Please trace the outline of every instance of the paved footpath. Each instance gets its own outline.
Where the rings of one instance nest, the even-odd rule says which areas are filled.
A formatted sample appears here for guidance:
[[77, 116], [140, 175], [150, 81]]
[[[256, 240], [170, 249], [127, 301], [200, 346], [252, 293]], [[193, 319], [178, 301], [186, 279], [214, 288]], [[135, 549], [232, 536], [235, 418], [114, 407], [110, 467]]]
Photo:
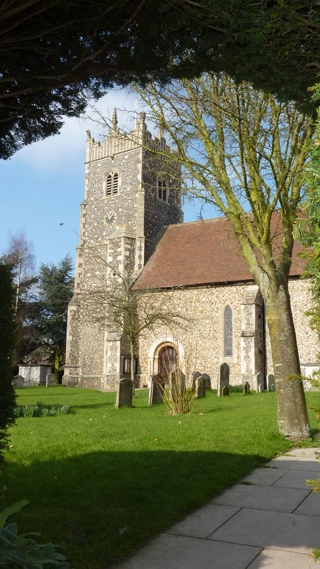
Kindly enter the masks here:
[[306, 479], [317, 479], [320, 475], [320, 464], [316, 459], [316, 454], [320, 449], [295, 449], [294, 450], [267, 463], [265, 467], [256, 469], [240, 483], [232, 487], [152, 541], [126, 562], [116, 565], [120, 569], [312, 569], [320, 568], [320, 562], [315, 563], [310, 554], [312, 548], [320, 548], [320, 493], [314, 493], [306, 484]]

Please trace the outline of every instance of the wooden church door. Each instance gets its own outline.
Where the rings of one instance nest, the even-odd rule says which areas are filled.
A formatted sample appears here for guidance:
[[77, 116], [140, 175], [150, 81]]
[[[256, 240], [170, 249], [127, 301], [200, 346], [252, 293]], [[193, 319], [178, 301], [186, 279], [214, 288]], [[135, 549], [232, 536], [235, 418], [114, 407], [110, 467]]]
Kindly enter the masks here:
[[159, 353], [159, 371], [164, 378], [167, 384], [170, 372], [177, 367], [177, 351], [173, 346], [167, 345], [162, 348]]

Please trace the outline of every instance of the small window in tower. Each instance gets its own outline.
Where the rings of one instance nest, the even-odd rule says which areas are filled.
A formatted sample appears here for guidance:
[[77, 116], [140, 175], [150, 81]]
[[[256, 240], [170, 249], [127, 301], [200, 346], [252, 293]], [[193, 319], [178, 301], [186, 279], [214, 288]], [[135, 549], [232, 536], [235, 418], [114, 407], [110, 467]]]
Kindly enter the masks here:
[[227, 306], [224, 312], [224, 356], [227, 357], [232, 357], [233, 353], [233, 338], [232, 315], [232, 310], [230, 306]]
[[111, 196], [117, 194], [118, 194], [119, 188], [119, 176], [117, 172], [109, 172], [107, 176], [105, 182], [105, 195], [107, 196]]
[[168, 191], [166, 182], [162, 179], [159, 178], [158, 181], [158, 199], [167, 203], [168, 201]]

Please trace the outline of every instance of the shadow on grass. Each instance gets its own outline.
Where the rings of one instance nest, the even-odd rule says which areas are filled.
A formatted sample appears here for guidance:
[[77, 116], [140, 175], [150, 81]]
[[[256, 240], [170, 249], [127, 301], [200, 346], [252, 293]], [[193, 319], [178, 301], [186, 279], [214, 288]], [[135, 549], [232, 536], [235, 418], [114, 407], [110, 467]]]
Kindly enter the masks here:
[[14, 462], [5, 464], [2, 475], [0, 495], [2, 507], [24, 498], [29, 499], [29, 505], [20, 512], [16, 518], [20, 532], [39, 531], [43, 539], [61, 544], [71, 561], [73, 569], [108, 567], [108, 563], [127, 555], [143, 543], [216, 495], [245, 476], [256, 467], [264, 464], [267, 458], [256, 455], [241, 455], [216, 452], [182, 452], [156, 450], [143, 452], [92, 452], [55, 461], [37, 461], [26, 467]]

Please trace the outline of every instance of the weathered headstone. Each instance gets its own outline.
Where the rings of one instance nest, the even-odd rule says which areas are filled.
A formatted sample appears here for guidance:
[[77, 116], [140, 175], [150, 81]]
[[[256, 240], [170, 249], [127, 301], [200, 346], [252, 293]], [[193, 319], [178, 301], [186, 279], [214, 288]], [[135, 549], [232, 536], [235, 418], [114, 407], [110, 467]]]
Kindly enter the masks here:
[[119, 408], [123, 406], [131, 407], [132, 405], [133, 387], [133, 383], [131, 379], [127, 378], [124, 378], [119, 381], [117, 390], [115, 408]]
[[202, 377], [202, 373], [198, 371], [195, 371], [192, 375], [192, 389], [195, 390], [196, 388], [196, 380], [201, 377]]
[[275, 378], [273, 374], [269, 374], [267, 379], [267, 383], [268, 391], [275, 391]]
[[243, 395], [246, 395], [250, 393], [250, 384], [247, 380], [243, 385]]
[[184, 397], [186, 387], [185, 376], [182, 371], [178, 368], [174, 369], [169, 375], [169, 388], [170, 398], [176, 401]]
[[13, 380], [12, 383], [13, 387], [17, 389], [24, 388], [24, 378], [20, 375], [16, 375]]
[[[227, 363], [223, 363], [220, 367], [220, 371], [218, 381], [218, 386], [217, 395], [222, 398], [222, 391], [225, 386], [229, 388], [229, 382], [230, 369], [228, 364]], [[229, 389], [228, 390], [228, 395], [229, 393]]]
[[209, 375], [205, 373], [203, 374], [202, 375], [202, 376], [206, 383], [206, 389], [211, 389], [211, 380], [210, 375]]
[[229, 387], [226, 385], [224, 385], [221, 392], [221, 397], [224, 397], [229, 395]]
[[264, 379], [263, 374], [262, 372], [258, 372], [256, 375], [256, 392], [258, 393], [262, 393], [264, 390]]
[[162, 402], [163, 400], [164, 391], [165, 387], [165, 381], [162, 375], [160, 373], [156, 375], [151, 377], [149, 391], [149, 395], [148, 404], [151, 405]]
[[206, 380], [202, 377], [204, 376], [199, 376], [201, 377], [196, 378], [195, 382], [195, 386], [196, 398], [204, 398], [206, 395]]
[[46, 387], [50, 387], [58, 385], [57, 384], [56, 377], [54, 373], [48, 373], [46, 377]]

